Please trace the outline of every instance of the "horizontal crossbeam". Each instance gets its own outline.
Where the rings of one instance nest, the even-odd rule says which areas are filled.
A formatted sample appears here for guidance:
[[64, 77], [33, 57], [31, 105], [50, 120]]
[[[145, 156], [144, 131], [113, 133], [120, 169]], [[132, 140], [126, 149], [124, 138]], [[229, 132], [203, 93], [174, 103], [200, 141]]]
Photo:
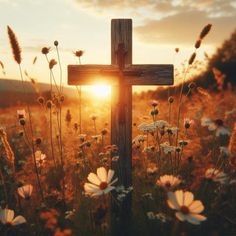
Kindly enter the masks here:
[[[174, 80], [173, 71], [173, 65], [164, 64], [156, 65], [149, 64], [145, 65], [131, 65], [124, 67], [123, 72], [124, 84], [129, 85], [172, 85]], [[92, 85], [98, 83], [113, 85], [117, 85], [119, 80], [119, 75], [120, 73], [118, 67], [113, 65], [68, 65], [68, 81], [69, 85]]]

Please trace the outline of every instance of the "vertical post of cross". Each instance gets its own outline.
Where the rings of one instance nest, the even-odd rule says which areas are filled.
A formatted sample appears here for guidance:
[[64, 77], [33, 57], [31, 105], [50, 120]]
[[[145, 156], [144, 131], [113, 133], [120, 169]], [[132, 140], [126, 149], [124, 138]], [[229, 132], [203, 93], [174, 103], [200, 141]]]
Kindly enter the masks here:
[[[132, 151], [131, 147], [132, 137], [132, 86], [124, 84], [122, 80], [122, 71], [121, 71], [119, 84], [116, 86], [112, 86], [111, 113], [111, 142], [119, 147], [119, 159], [117, 164], [111, 165], [118, 175], [119, 179], [119, 185], [123, 185], [125, 187], [131, 186], [132, 182]], [[120, 66], [119, 64], [121, 60], [125, 60], [122, 62], [124, 67], [132, 64], [132, 19], [113, 19], [111, 22], [111, 64]], [[115, 202], [112, 207], [115, 212], [115, 223], [113, 219], [113, 235], [128, 235], [129, 222], [131, 215], [131, 196], [130, 194], [121, 205], [120, 207], [114, 206]], [[124, 53], [123, 58], [119, 51], [122, 47]]]

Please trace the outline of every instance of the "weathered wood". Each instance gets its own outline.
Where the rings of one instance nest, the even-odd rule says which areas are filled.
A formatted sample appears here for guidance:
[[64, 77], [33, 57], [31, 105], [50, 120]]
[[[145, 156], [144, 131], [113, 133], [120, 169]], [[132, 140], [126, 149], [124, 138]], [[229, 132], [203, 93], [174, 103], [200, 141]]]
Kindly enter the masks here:
[[[116, 144], [119, 149], [119, 163], [113, 163], [112, 167], [118, 175], [120, 185], [127, 187], [131, 186], [132, 182], [132, 85], [124, 85], [124, 66], [132, 64], [132, 19], [113, 19], [111, 23], [111, 64], [119, 67], [119, 84], [112, 86], [111, 115], [111, 138], [112, 144]], [[115, 203], [112, 204], [112, 213], [113, 217], [112, 226], [112, 235], [118, 236], [125, 235], [130, 235], [129, 228], [130, 228], [131, 212], [132, 207], [131, 194], [122, 202], [120, 207]], [[122, 45], [125, 51], [124, 60], [121, 60], [122, 55], [118, 54], [118, 48]], [[119, 65], [119, 61], [123, 61], [123, 65]], [[122, 115], [124, 119], [120, 119]]]
[[[123, 70], [124, 85], [173, 85], [173, 65], [165, 65], [167, 64], [160, 65], [156, 65], [149, 64], [145, 65], [125, 65], [125, 68]], [[91, 85], [96, 83], [100, 83], [112, 85], [117, 85], [119, 82], [119, 71], [117, 65], [68, 65], [68, 83], [71, 85]]]
[[[132, 183], [132, 143], [132, 85], [173, 85], [173, 65], [132, 65], [132, 19], [113, 19], [111, 22], [111, 65], [68, 65], [68, 83], [71, 85], [90, 85], [100, 83], [111, 85], [112, 89], [111, 110], [111, 143], [117, 145], [119, 149], [118, 153], [119, 157], [119, 162], [112, 162], [112, 169], [114, 169], [119, 179], [119, 184], [129, 187]], [[112, 223], [113, 235], [118, 236], [127, 235], [131, 235], [129, 231], [131, 215], [131, 194], [121, 204], [118, 208], [118, 204], [112, 204], [113, 218]]]

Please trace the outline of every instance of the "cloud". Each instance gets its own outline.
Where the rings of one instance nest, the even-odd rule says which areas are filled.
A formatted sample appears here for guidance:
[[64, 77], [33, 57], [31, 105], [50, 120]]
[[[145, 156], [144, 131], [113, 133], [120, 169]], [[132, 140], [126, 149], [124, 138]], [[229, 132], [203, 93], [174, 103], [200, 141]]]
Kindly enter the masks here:
[[150, 43], [169, 44], [176, 44], [176, 46], [186, 44], [193, 44], [197, 38], [201, 30], [206, 24], [210, 23], [213, 25], [212, 30], [206, 39], [207, 43], [212, 44], [217, 44], [221, 42], [235, 29], [234, 18], [232, 17], [217, 17], [211, 18], [207, 17], [204, 12], [196, 11], [189, 12], [181, 13], [169, 16], [160, 20], [146, 20], [142, 25], [135, 28], [135, 31], [140, 40]]
[[235, 22], [236, 12], [236, 6], [233, 0], [200, 0], [196, 1], [188, 0], [160, 0], [156, 1], [152, 0], [100, 0], [75, 0], [80, 8], [84, 9], [92, 14], [96, 14], [102, 17], [112, 16], [112, 14], [117, 15], [133, 17], [135, 21], [135, 33], [139, 40], [145, 43], [174, 44], [193, 44], [203, 26], [210, 22], [214, 25], [211, 33], [207, 38], [207, 43], [212, 44], [220, 44], [233, 31], [236, 26]]

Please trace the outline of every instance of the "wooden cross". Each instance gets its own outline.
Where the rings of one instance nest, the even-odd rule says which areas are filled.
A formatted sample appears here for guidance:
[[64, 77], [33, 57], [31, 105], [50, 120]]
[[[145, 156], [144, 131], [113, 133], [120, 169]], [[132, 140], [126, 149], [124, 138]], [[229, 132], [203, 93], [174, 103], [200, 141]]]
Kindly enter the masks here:
[[[111, 24], [111, 65], [68, 65], [68, 85], [92, 85], [99, 81], [105, 84], [111, 85], [112, 90], [111, 107], [111, 144], [117, 145], [119, 150], [119, 173], [119, 183], [127, 187], [131, 186], [132, 182], [131, 174], [132, 176], [132, 85], [173, 85], [173, 65], [156, 65], [151, 64], [135, 65], [132, 64], [132, 19], [112, 19]], [[115, 231], [116, 235], [129, 235], [124, 232], [131, 207], [131, 197], [122, 205], [122, 209], [119, 209], [119, 218], [121, 218], [121, 224], [117, 229], [121, 232]], [[115, 169], [117, 165], [112, 167]]]

